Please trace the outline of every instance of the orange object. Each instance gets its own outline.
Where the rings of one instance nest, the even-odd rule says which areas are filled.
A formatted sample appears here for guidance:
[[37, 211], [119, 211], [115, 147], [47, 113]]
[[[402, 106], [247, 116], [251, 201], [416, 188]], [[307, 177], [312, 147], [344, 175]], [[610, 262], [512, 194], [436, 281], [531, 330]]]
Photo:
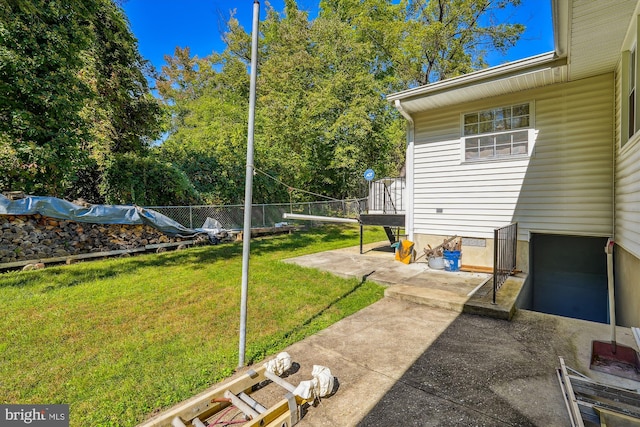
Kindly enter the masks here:
[[395, 259], [404, 263], [404, 264], [408, 264], [411, 262], [413, 254], [414, 242], [408, 241], [409, 240], [404, 240], [399, 242], [400, 244], [396, 250]]

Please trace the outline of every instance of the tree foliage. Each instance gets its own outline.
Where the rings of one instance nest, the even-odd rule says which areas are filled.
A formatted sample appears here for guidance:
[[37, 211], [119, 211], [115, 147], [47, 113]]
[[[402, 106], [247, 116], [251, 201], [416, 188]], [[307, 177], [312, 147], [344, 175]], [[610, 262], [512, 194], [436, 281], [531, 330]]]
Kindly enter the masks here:
[[[495, 11], [518, 5], [520, 0], [403, 0], [398, 3], [391, 0], [321, 0], [319, 17], [310, 20], [307, 13], [299, 10], [295, 0], [286, 0], [282, 13], [270, 8], [261, 26], [255, 165], [292, 186], [338, 198], [357, 196], [364, 169], [373, 168], [379, 176], [397, 174], [403, 165], [403, 122], [383, 98], [384, 93], [459, 75], [485, 66], [484, 55], [487, 50], [505, 51], [516, 42], [524, 27], [517, 24], [494, 24]], [[250, 59], [250, 36], [232, 15], [225, 35], [226, 51], [203, 59], [191, 58], [188, 49], [178, 49], [163, 70], [158, 86], [166, 104], [172, 107], [172, 132], [159, 151], [186, 171], [199, 190], [209, 195], [208, 199], [229, 203], [241, 202], [244, 169], [248, 78], [246, 70]], [[259, 181], [254, 194], [257, 201], [283, 201], [291, 196], [282, 185]], [[204, 180], [203, 165], [217, 167], [210, 178]]]
[[[151, 75], [153, 71], [147, 61], [142, 58], [137, 49], [137, 41], [131, 32], [128, 23], [121, 9], [111, 1], [102, 1], [88, 27], [94, 39], [91, 47], [85, 54], [87, 58], [83, 71], [87, 84], [91, 86], [94, 97], [94, 123], [99, 122], [93, 132], [102, 149], [110, 153], [142, 153], [160, 136], [160, 105], [150, 93], [146, 75]], [[99, 148], [94, 144], [94, 150]]]
[[[232, 14], [224, 34], [225, 50], [200, 58], [192, 56], [188, 47], [176, 49], [157, 76], [138, 52], [137, 42], [120, 7], [112, 0], [0, 0], [0, 189], [81, 198], [96, 202], [153, 204], [216, 203], [241, 203], [244, 193], [251, 37]], [[504, 52], [516, 43], [524, 28], [520, 24], [497, 23], [496, 13], [518, 6], [521, 0], [319, 0], [319, 14], [312, 19], [291, 0], [286, 0], [282, 12], [270, 7], [261, 24], [255, 142], [254, 202], [278, 202], [309, 199], [309, 192], [337, 198], [361, 196], [362, 172], [372, 167], [378, 176], [397, 175], [404, 163], [404, 122], [384, 98], [383, 94], [452, 77], [486, 66], [485, 57], [490, 50]], [[160, 101], [151, 95], [146, 76], [155, 76]], [[162, 144], [152, 144], [164, 133]], [[306, 190], [295, 192], [289, 186]]]
[[370, 42], [375, 50], [373, 66], [380, 75], [394, 76], [396, 85], [407, 86], [418, 86], [453, 77], [486, 67], [485, 57], [488, 51], [506, 52], [515, 45], [524, 30], [524, 25], [499, 22], [496, 16], [497, 12], [512, 9], [520, 4], [522, 0], [402, 0], [397, 4], [390, 0], [322, 0], [320, 4], [323, 16], [335, 16], [351, 25], [361, 39]]
[[[334, 18], [320, 18], [310, 21], [306, 13], [297, 9], [295, 2], [289, 0], [282, 15], [271, 8], [263, 23], [258, 82], [259, 92], [256, 116], [255, 155], [256, 167], [281, 181], [304, 190], [339, 198], [357, 195], [365, 168], [374, 167], [381, 174], [394, 174], [402, 161], [402, 126], [382, 96], [383, 87], [370, 72], [368, 57], [371, 53], [370, 46], [358, 40], [349, 25]], [[226, 180], [223, 186], [210, 186], [212, 194], [218, 194], [224, 203], [239, 203], [243, 194], [244, 161], [246, 150], [246, 115], [248, 88], [247, 62], [250, 57], [250, 35], [232, 18], [225, 38], [228, 48], [223, 54], [209, 56], [210, 66], [197, 59], [187, 60], [180, 50], [163, 70], [163, 79], [158, 85], [164, 98], [174, 109], [174, 124], [180, 124], [161, 147], [164, 153], [184, 152], [187, 159], [196, 152], [206, 152], [222, 166], [215, 175], [221, 180]], [[271, 180], [264, 175], [256, 175], [255, 201], [288, 201], [291, 196], [287, 187]], [[296, 193], [294, 197], [303, 198], [302, 193]]]
[[113, 204], [133, 204], [145, 206], [186, 205], [197, 203], [200, 201], [197, 193], [192, 184], [182, 171], [169, 163], [163, 162], [152, 156], [140, 156], [135, 153], [126, 153], [112, 155], [105, 166], [102, 192], [107, 195], [106, 202]]
[[106, 196], [99, 191], [105, 165], [111, 156], [120, 153], [141, 153], [159, 136], [161, 107], [150, 94], [145, 75], [146, 64], [137, 50], [137, 43], [120, 8], [109, 0], [72, 0], [61, 2], [42, 0], [13, 0], [0, 2], [0, 132], [0, 187], [6, 190], [22, 190], [28, 193], [61, 196], [72, 194], [88, 195], [91, 201]]
[[0, 131], [2, 172], [0, 176], [4, 188], [23, 189], [27, 192], [61, 194], [69, 182], [75, 167], [84, 160], [85, 154], [80, 148], [89, 131], [89, 124], [81, 119], [80, 114], [90, 90], [78, 76], [83, 64], [80, 53], [89, 47], [90, 40], [83, 28], [83, 22], [90, 13], [71, 2], [62, 4], [42, 1], [36, 3], [0, 2]]
[[209, 203], [224, 203], [237, 202], [244, 185], [246, 145], [247, 109], [249, 82], [245, 64], [229, 54], [215, 54], [203, 59], [190, 57], [188, 49], [176, 48], [174, 58], [169, 57], [158, 82], [158, 90], [172, 112], [171, 134], [158, 149], [158, 157], [171, 162], [184, 171], [205, 200]]

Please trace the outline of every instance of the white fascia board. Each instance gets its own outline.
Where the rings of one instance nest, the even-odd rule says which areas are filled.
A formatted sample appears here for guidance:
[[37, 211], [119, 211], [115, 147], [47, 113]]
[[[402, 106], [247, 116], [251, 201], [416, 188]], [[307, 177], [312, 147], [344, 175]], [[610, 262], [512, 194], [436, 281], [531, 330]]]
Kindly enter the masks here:
[[553, 66], [555, 62], [563, 58], [558, 58], [554, 52], [547, 53], [519, 60], [477, 71], [467, 74], [438, 82], [390, 94], [386, 96], [387, 100], [391, 102], [413, 98], [427, 96], [440, 92], [457, 89], [461, 87], [505, 77], [509, 75], [518, 74], [532, 71], [536, 69]]

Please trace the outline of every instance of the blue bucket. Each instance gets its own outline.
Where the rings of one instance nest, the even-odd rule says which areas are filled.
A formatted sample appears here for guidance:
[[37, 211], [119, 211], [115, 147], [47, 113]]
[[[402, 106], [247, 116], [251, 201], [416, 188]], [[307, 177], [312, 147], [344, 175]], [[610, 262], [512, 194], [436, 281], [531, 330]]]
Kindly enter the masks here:
[[446, 271], [459, 271], [461, 266], [461, 251], [452, 251], [444, 250], [443, 255], [444, 267]]

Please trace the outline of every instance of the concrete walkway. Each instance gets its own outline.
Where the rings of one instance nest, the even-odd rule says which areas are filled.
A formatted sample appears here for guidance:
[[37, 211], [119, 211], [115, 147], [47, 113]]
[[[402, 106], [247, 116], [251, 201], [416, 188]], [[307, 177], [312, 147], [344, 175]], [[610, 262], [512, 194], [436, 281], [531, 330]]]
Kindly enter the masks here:
[[[592, 340], [608, 341], [610, 329], [607, 325], [519, 310], [510, 321], [464, 313], [466, 294], [487, 278], [482, 275], [465, 275], [462, 281], [449, 274], [427, 277], [423, 266], [403, 264], [393, 261], [391, 253], [359, 255], [356, 248], [338, 252], [331, 251], [286, 261], [314, 268], [325, 269], [341, 275], [389, 283], [387, 291], [398, 286], [420, 288], [423, 294], [436, 293], [440, 301], [451, 298], [450, 305], [419, 304], [389, 292], [387, 297], [318, 333], [286, 348], [300, 368], [286, 379], [294, 385], [311, 378], [313, 364], [328, 366], [336, 379], [337, 391], [314, 407], [308, 408], [298, 427], [340, 426], [569, 426], [570, 422], [556, 374], [560, 356], [564, 357], [566, 364], [598, 381], [638, 389], [640, 384], [589, 370]], [[251, 394], [268, 408], [284, 396], [275, 384]], [[629, 328], [618, 328], [618, 342], [635, 348], [635, 341]], [[231, 380], [249, 369], [244, 367]]]
[[[606, 325], [519, 310], [511, 321], [461, 313], [460, 304], [470, 289], [487, 278], [483, 275], [463, 274], [464, 280], [453, 280], [451, 274], [442, 272], [427, 279], [424, 265], [405, 265], [391, 260], [393, 254], [368, 252], [362, 257], [353, 247], [343, 251], [331, 251], [287, 261], [352, 277], [361, 277], [389, 284], [385, 299], [286, 349], [302, 368], [288, 379], [294, 384], [309, 377], [313, 363], [328, 366], [340, 385], [335, 394], [309, 410], [298, 426], [568, 426], [570, 422], [555, 371], [559, 365], [558, 356], [563, 356], [567, 365], [600, 381], [637, 389], [640, 384], [589, 370], [592, 340], [608, 341], [610, 328]], [[450, 305], [416, 303], [389, 291], [399, 286], [410, 295], [418, 287], [423, 294], [436, 293], [440, 301], [452, 298]], [[618, 342], [636, 348], [633, 336], [628, 328], [618, 328]]]
[[[555, 372], [559, 365], [558, 356], [563, 356], [568, 365], [582, 372], [614, 384], [623, 383], [619, 378], [589, 371], [591, 339], [607, 340], [608, 334], [606, 325], [524, 311], [518, 312], [511, 322], [424, 306], [390, 298], [386, 298], [311, 337], [289, 347], [287, 351], [302, 368], [288, 380], [295, 384], [309, 378], [313, 363], [328, 366], [340, 384], [337, 393], [309, 409], [299, 426], [569, 426], [570, 422]], [[619, 335], [631, 346], [632, 336], [621, 328]]]

